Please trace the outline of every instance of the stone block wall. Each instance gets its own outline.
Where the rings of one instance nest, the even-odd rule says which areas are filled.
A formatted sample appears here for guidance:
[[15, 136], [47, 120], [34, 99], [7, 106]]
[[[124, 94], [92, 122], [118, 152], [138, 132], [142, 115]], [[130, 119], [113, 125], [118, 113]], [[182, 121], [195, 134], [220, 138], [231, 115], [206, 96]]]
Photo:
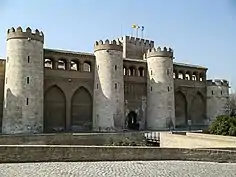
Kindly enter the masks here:
[[130, 142], [135, 142], [136, 145], [142, 145], [145, 143], [144, 138], [145, 140], [144, 134], [139, 132], [128, 132], [126, 133], [80, 133], [78, 134], [74, 133], [46, 134], [24, 135], [14, 135], [16, 136], [4, 135], [0, 136], [0, 145], [95, 145], [99, 146], [104, 145], [110, 145], [115, 142], [123, 141], [127, 140]]
[[236, 151], [211, 150], [189, 149], [167, 148], [136, 147], [117, 147], [95, 146], [78, 146], [62, 145], [58, 146], [54, 145], [16, 145], [5, 145], [0, 147], [0, 163], [17, 162], [51, 162], [55, 161], [57, 162], [64, 161], [64, 162], [68, 161], [72, 162], [73, 161], [123, 161], [130, 160], [128, 161], [141, 160], [176, 160], [199, 161], [228, 162], [236, 162]]

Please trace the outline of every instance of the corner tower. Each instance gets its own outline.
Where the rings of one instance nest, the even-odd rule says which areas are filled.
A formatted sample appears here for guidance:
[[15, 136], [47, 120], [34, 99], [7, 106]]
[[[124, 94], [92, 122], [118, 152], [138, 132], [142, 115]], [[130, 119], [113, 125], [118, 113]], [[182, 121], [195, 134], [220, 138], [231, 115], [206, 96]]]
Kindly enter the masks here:
[[216, 79], [214, 80], [207, 80], [207, 117], [210, 122], [220, 115], [225, 115], [229, 114], [229, 82], [225, 80]]
[[119, 41], [112, 41], [106, 40], [105, 42], [101, 41], [95, 43], [94, 50], [95, 58], [96, 56], [95, 72], [93, 104], [94, 105], [93, 110], [93, 130], [105, 131], [118, 130], [123, 128], [124, 124], [124, 90], [123, 67], [123, 61], [122, 52], [123, 48]]
[[43, 49], [44, 37], [43, 33], [36, 29], [33, 33], [29, 27], [24, 32], [20, 26], [16, 29], [12, 28], [7, 31], [7, 50], [6, 54], [7, 56], [5, 76], [4, 101], [3, 112], [3, 119], [2, 132], [5, 134], [30, 133], [37, 133], [43, 131], [43, 101], [44, 95], [43, 91], [44, 73], [44, 66]]
[[148, 72], [147, 81], [147, 128], [151, 130], [160, 130], [168, 128], [175, 125], [175, 110], [174, 91], [173, 68], [173, 50], [165, 47], [162, 50], [159, 46], [158, 48], [153, 48], [147, 51], [146, 57], [147, 59]]

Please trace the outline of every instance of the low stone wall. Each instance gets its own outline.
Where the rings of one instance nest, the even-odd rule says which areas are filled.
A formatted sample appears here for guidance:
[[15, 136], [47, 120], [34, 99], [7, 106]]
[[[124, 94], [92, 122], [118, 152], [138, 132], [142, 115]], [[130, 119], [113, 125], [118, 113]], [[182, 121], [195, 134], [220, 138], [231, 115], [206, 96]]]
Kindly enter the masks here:
[[143, 160], [141, 161], [150, 160], [176, 160], [199, 161], [227, 162], [236, 162], [236, 151], [222, 150], [189, 149], [167, 148], [140, 147], [136, 147], [98, 146], [77, 146], [55, 145], [6, 145], [4, 146], [0, 146], [0, 163], [21, 162], [49, 162], [58, 161], [56, 162], [65, 161], [112, 161]]
[[236, 143], [236, 137], [232, 136], [228, 136], [216, 135], [210, 134], [200, 133], [196, 133], [186, 132], [186, 136], [194, 138], [198, 138], [211, 140], [222, 141], [227, 142]]
[[43, 134], [21, 135], [0, 135], [0, 145], [99, 145], [112, 145], [112, 143], [126, 140], [130, 142], [135, 142], [136, 145], [144, 145], [145, 141], [144, 132], [124, 132], [122, 133], [63, 133], [47, 134]]
[[231, 137], [212, 135], [208, 135], [196, 133], [188, 133], [187, 131], [186, 135], [172, 134], [168, 132], [161, 132], [160, 135], [160, 147], [177, 148], [236, 148], [236, 142], [233, 138], [235, 137]]

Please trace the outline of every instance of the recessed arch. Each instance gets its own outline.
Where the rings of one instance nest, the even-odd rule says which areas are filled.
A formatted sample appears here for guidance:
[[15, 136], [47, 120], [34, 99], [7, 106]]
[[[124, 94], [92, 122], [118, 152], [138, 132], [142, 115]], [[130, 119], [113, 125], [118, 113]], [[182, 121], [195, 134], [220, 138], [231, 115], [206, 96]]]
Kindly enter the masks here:
[[44, 131], [47, 132], [60, 132], [65, 131], [66, 127], [66, 100], [65, 95], [61, 88], [56, 85], [54, 85], [47, 89], [44, 96]]
[[84, 61], [83, 64], [83, 71], [88, 72], [92, 72], [92, 65], [90, 61]]
[[194, 96], [192, 101], [191, 104], [190, 112], [191, 116], [189, 117], [191, 117], [191, 121], [192, 125], [202, 125], [206, 122], [204, 122], [205, 118], [205, 114], [206, 106], [204, 99], [204, 97], [201, 92], [197, 92], [195, 96]]
[[47, 68], [52, 69], [53, 67], [53, 63], [54, 61], [50, 58], [45, 58], [44, 61], [44, 67]]
[[192, 76], [192, 80], [195, 81], [197, 81], [197, 77], [198, 73], [196, 72], [197, 71], [193, 72]]
[[177, 91], [175, 94], [175, 115], [176, 119], [175, 121], [176, 127], [185, 127], [187, 123], [187, 102], [186, 97], [181, 91]]
[[185, 74], [185, 80], [191, 80], [191, 74], [188, 70]]
[[123, 66], [123, 73], [124, 75], [128, 75], [128, 71], [126, 66]]
[[138, 76], [143, 77], [145, 76], [145, 71], [144, 67], [139, 67], [138, 70]]
[[67, 69], [66, 68], [66, 59], [59, 59], [58, 62], [58, 69], [63, 70]]
[[128, 70], [128, 75], [131, 76], [135, 76], [136, 74], [136, 68], [134, 66], [130, 66]]
[[76, 132], [85, 131], [90, 131], [92, 128], [92, 105], [93, 107], [92, 97], [88, 90], [84, 87], [82, 86], [78, 88], [74, 93], [71, 100], [71, 127], [72, 131]]
[[78, 71], [79, 69], [79, 64], [78, 60], [74, 59], [76, 60], [71, 60], [70, 62], [71, 68], [70, 69], [74, 71]]
[[137, 119], [137, 113], [134, 111], [130, 111], [127, 116], [127, 125], [128, 129], [134, 130], [138, 130], [139, 129], [139, 125]]
[[183, 71], [179, 71], [178, 74], [178, 79], [184, 79], [184, 72]]
[[173, 70], [173, 77], [174, 79], [178, 78], [178, 71], [177, 70]]
[[200, 73], [199, 76], [199, 81], [204, 81], [205, 80], [204, 75], [204, 73]]

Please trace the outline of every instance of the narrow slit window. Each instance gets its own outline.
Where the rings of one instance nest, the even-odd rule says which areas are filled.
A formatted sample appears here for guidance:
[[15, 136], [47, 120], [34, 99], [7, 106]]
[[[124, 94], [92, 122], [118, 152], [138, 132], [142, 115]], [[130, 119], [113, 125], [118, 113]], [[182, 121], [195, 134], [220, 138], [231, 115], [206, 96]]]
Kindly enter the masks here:
[[98, 83], [97, 85], [97, 90], [98, 88]]
[[223, 94], [222, 90], [221, 92], [221, 96]]
[[115, 89], [117, 89], [117, 83], [115, 83]]
[[28, 56], [28, 64], [30, 61], [30, 56]]
[[26, 101], [26, 105], [30, 104], [29, 103], [29, 98], [27, 98]]
[[152, 86], [150, 90], [152, 91]]
[[117, 65], [115, 65], [115, 70], [117, 70]]
[[214, 95], [214, 92], [212, 90], [212, 95]]
[[6, 85], [7, 83], [7, 76], [6, 78]]
[[27, 84], [29, 84], [29, 77], [27, 77]]
[[170, 87], [167, 88], [169, 93], [170, 90]]

